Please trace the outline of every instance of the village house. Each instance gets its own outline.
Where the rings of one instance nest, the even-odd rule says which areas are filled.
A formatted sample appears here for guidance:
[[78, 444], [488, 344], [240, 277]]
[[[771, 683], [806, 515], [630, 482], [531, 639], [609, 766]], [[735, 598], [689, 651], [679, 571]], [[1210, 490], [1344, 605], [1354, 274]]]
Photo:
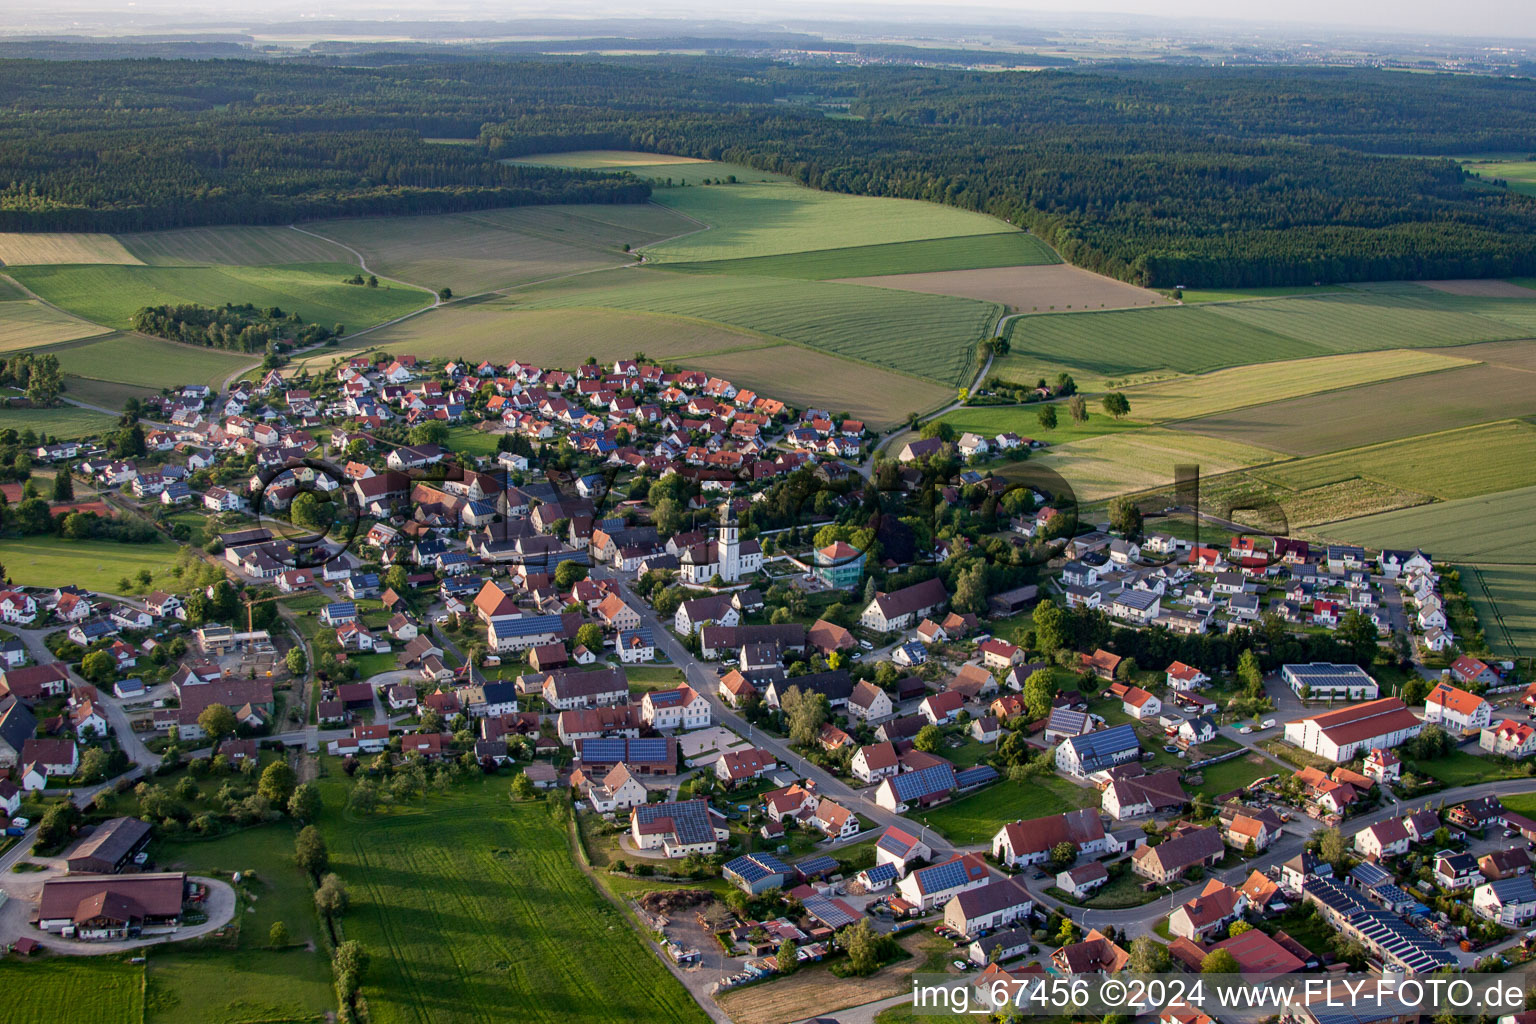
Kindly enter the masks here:
[[1218, 830], [1212, 826], [1184, 832], [1153, 847], [1143, 847], [1133, 852], [1131, 864], [1133, 873], [1158, 883], [1165, 883], [1183, 876], [1191, 867], [1212, 865], [1225, 854], [1225, 844]]

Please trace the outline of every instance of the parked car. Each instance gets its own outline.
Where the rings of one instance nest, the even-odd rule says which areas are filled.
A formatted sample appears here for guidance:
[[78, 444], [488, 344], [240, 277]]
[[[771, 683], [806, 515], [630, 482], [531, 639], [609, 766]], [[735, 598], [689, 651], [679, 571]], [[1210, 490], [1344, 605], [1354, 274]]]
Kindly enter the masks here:
[[1243, 735], [1250, 735], [1253, 731], [1252, 726], [1245, 725], [1239, 729], [1239, 733]]
[[859, 641], [861, 647], [866, 650], [873, 650], [874, 646], [871, 642], [864, 640]]
[[953, 966], [958, 970], [963, 972], [971, 969], [971, 965], [968, 961], [956, 959], [958, 960], [953, 961]]

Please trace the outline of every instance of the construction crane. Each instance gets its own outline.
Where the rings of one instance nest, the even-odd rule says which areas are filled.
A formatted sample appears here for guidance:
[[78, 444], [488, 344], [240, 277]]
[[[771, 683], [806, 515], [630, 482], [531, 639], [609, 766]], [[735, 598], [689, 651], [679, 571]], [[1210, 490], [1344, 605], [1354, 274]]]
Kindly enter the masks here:
[[254, 632], [253, 621], [253, 606], [283, 599], [289, 596], [281, 594], [256, 598], [242, 597], [242, 602], [247, 613], [247, 633]]

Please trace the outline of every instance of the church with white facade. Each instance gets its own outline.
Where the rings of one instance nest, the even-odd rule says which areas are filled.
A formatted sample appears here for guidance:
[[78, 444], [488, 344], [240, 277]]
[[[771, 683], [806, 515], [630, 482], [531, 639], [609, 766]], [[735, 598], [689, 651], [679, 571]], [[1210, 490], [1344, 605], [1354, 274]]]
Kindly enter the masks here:
[[733, 583], [762, 569], [762, 548], [757, 540], [741, 541], [735, 513], [727, 501], [716, 538], [690, 546], [679, 555], [679, 574], [683, 581], [692, 585], [705, 585], [717, 575], [726, 583]]

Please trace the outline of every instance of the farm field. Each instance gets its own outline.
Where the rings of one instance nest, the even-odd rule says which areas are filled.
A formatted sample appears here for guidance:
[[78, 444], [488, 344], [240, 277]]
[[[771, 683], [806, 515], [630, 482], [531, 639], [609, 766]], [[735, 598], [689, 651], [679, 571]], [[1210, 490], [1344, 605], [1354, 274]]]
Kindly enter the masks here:
[[275, 306], [328, 326], [338, 322], [353, 330], [404, 315], [429, 303], [430, 296], [419, 290], [400, 286], [372, 288], [342, 284], [343, 279], [358, 272], [355, 264], [328, 262], [270, 267], [161, 267], [113, 265], [58, 265], [9, 268], [12, 275], [45, 300], [96, 323], [128, 330], [133, 313], [144, 306], [186, 303], [214, 305], [249, 302], [262, 307]]
[[1509, 190], [1527, 195], [1536, 195], [1536, 161], [1520, 160], [1475, 160], [1464, 162], [1467, 169], [1481, 175], [1485, 180], [1500, 179], [1507, 181]]
[[534, 154], [508, 159], [505, 163], [556, 166], [580, 169], [624, 169], [636, 166], [659, 166], [700, 164], [713, 162], [704, 159], [638, 151], [594, 149], [590, 150], [566, 151]]
[[902, 374], [873, 368], [793, 345], [780, 345], [750, 350], [686, 357], [684, 365], [729, 379], [739, 387], [750, 388], [799, 408], [824, 408], [863, 420], [871, 429], [884, 429], [903, 421], [910, 412], [925, 412], [954, 399], [952, 389]]
[[111, 234], [99, 233], [24, 233], [0, 232], [0, 263], [8, 267], [39, 264], [69, 264], [82, 263], [133, 264], [141, 262]]
[[[912, 992], [915, 972], [941, 971], [953, 956], [951, 944], [934, 936], [924, 927], [901, 936], [897, 941], [910, 956], [865, 978], [837, 978], [823, 964], [802, 967], [789, 977], [724, 993], [718, 1001], [735, 1024], [782, 1024]], [[930, 1021], [934, 1017], [916, 1018]]]
[[429, 1021], [435, 1024], [491, 1020], [562, 1023], [575, 1017], [594, 1022], [706, 1022], [708, 1018], [633, 932], [623, 912], [606, 899], [576, 865], [565, 828], [543, 802], [509, 805], [505, 776], [464, 782], [419, 804], [368, 817], [341, 819], [347, 783], [343, 778], [322, 779], [332, 866], [347, 881], [353, 903], [346, 919], [347, 934], [369, 948], [374, 960], [362, 984], [376, 1024]]
[[[1334, 351], [1361, 351], [1386, 347], [1425, 347], [1516, 338], [1530, 333], [1514, 323], [1478, 314], [1499, 308], [1496, 300], [1470, 300], [1411, 285], [1395, 285], [1308, 297], [1219, 304], [1205, 307], [1211, 313]], [[1507, 312], [1519, 316], [1525, 304], [1511, 301]]]
[[969, 300], [826, 283], [761, 278], [684, 276], [645, 270], [624, 270], [572, 279], [489, 303], [487, 308], [560, 309], [622, 309], [671, 314], [757, 332], [773, 340], [785, 340], [947, 384], [970, 383], [975, 345], [990, 332], [1000, 310], [996, 305]]
[[793, 184], [783, 183], [665, 189], [653, 194], [656, 202], [711, 226], [710, 230], [649, 247], [645, 254], [662, 262], [686, 262], [753, 257], [956, 236], [1017, 232], [1016, 228], [988, 216], [915, 200], [866, 197], [816, 191]]
[[1530, 457], [1536, 449], [1536, 427], [1521, 421], [1502, 421], [1348, 450], [1257, 469], [1254, 474], [1295, 490], [1323, 486], [1356, 477], [1375, 479], [1398, 487], [1419, 489], [1443, 500], [1472, 497], [1493, 492], [1536, 486], [1536, 464]]
[[[515, 358], [552, 366], [573, 365], [592, 355], [605, 362], [643, 352], [652, 359], [689, 359], [696, 355], [762, 347], [769, 343], [756, 334], [735, 331], [719, 324], [655, 313], [597, 309], [584, 311], [509, 309], [499, 303], [450, 304], [371, 333], [362, 339], [372, 349], [408, 352], [423, 357], [463, 359], [476, 363], [486, 359], [504, 366]], [[338, 349], [322, 349], [299, 362], [310, 370], [327, 367], [347, 349], [345, 338]]]
[[1319, 285], [1315, 286], [1283, 286], [1242, 289], [1187, 289], [1183, 291], [1182, 302], [1186, 304], [1196, 304], [1214, 302], [1244, 301], [1253, 299], [1289, 297], [1346, 291], [1346, 286], [1338, 285]]
[[1072, 485], [1080, 501], [1094, 501], [1117, 495], [1172, 485], [1176, 464], [1199, 464], [1203, 475], [1225, 473], [1272, 461], [1281, 456], [1272, 451], [1250, 445], [1206, 439], [1214, 443], [1189, 444], [1176, 432], [1154, 427], [1141, 430], [1127, 431], [1052, 446], [1047, 452], [1032, 457], [1028, 462], [1052, 468]]
[[111, 329], [78, 319], [35, 300], [0, 301], [0, 353], [48, 345], [107, 333]]
[[1458, 355], [1420, 350], [1390, 350], [1378, 352], [1357, 353], [1262, 364], [1170, 379], [1128, 389], [1125, 393], [1136, 418], [1155, 422], [1199, 417], [1233, 409], [1324, 392], [1472, 364]]
[[219, 226], [123, 234], [116, 237], [138, 261], [148, 265], [167, 266], [213, 264], [239, 266], [260, 266], [351, 261], [355, 258], [342, 247], [283, 226]]
[[140, 569], [147, 569], [154, 575], [154, 588], [176, 591], [184, 589], [171, 573], [176, 548], [168, 541], [145, 544], [128, 544], [99, 540], [79, 541], [50, 536], [39, 536], [0, 540], [0, 562], [15, 585], [55, 587], [73, 583], [85, 588], [111, 593], [117, 593], [119, 580], [125, 576], [135, 576]]
[[1062, 812], [1095, 803], [1097, 794], [1091, 789], [1083, 789], [1055, 775], [1027, 783], [1000, 781], [974, 794], [935, 808], [924, 816], [925, 822], [956, 845], [988, 844], [998, 829], [1008, 822]]
[[956, 269], [933, 273], [908, 273], [879, 276], [841, 278], [842, 282], [932, 294], [949, 295], [1002, 303], [1012, 311], [1033, 312], [1051, 309], [1084, 310], [1165, 305], [1166, 301], [1159, 293], [1142, 289], [1065, 264], [1025, 265], [975, 269]]
[[701, 226], [654, 204], [625, 204], [494, 209], [459, 214], [410, 217], [387, 217], [321, 221], [308, 224], [306, 229], [360, 251], [374, 272], [434, 288], [449, 287], [459, 296], [470, 295], [597, 268], [630, 264], [636, 258], [623, 250], [625, 244], [635, 248], [678, 234], [698, 230]]
[[[1261, 404], [1178, 423], [1175, 428], [1277, 449], [1297, 455], [1314, 455], [1471, 424], [1536, 413], [1536, 376], [1503, 363], [1465, 366], [1401, 379], [1361, 385], [1350, 389]], [[1475, 357], [1484, 346], [1449, 350]], [[1139, 412], [1132, 397], [1133, 413]]]
[[1536, 653], [1536, 566], [1461, 566], [1461, 581], [1476, 612], [1479, 624], [1490, 647], [1500, 654], [1529, 656]]
[[246, 1024], [259, 1021], [298, 1024], [302, 1022], [324, 1022], [337, 1008], [330, 968], [322, 951], [311, 952], [301, 948], [283, 950], [197, 951], [161, 952], [158, 947], [150, 953], [145, 975], [144, 1024]]
[[[1035, 236], [1021, 231], [858, 246], [740, 259], [723, 259], [694, 263], [662, 264], [668, 270], [704, 273], [720, 273], [816, 280], [845, 279], [845, 283], [865, 283], [891, 287], [903, 287], [900, 283], [885, 285], [879, 280], [861, 280], [857, 275], [901, 275], [998, 267], [1042, 266], [1061, 263], [1057, 254]], [[934, 289], [913, 287], [908, 290], [929, 291]]]
[[36, 962], [25, 962], [8, 957], [0, 962], [0, 982], [7, 994], [6, 1018], [33, 1024], [78, 1024], [83, 1020], [95, 1024], [143, 1024], [145, 1011], [144, 989], [145, 967], [127, 963], [126, 958], [53, 956]]
[[1161, 369], [1185, 373], [1197, 373], [1232, 366], [1329, 354], [1324, 347], [1235, 322], [1206, 307], [1169, 307], [1137, 310], [1029, 315], [1010, 320], [1004, 332], [1011, 342], [1010, 355], [994, 364], [993, 372], [1007, 380], [1032, 385], [1039, 376], [1052, 377], [1062, 370], [1112, 377]]
[[[117, 417], [65, 404], [54, 408], [0, 408], [0, 430], [14, 429], [19, 432], [31, 428], [34, 432], [66, 439], [85, 437], [117, 428]], [[77, 378], [67, 380], [68, 389], [66, 396], [86, 400], [76, 393]]]
[[82, 402], [107, 408], [120, 408], [129, 397], [143, 398], [155, 394], [158, 389], [146, 386], [104, 381], [78, 376], [67, 376], [67, 397]]
[[206, 348], [137, 335], [114, 334], [101, 339], [68, 344], [50, 349], [58, 358], [64, 373], [120, 384], [157, 390], [174, 384], [206, 383], [218, 387], [227, 375], [239, 368], [260, 361], [260, 354], [244, 354]]
[[1509, 298], [1527, 300], [1533, 299], [1529, 288], [1513, 280], [1481, 279], [1459, 279], [1455, 280], [1422, 281], [1416, 282], [1418, 285], [1449, 294], [1487, 298]]
[[1333, 523], [1323, 532], [1339, 542], [1366, 544], [1375, 547], [1421, 547], [1442, 560], [1536, 565], [1530, 542], [1530, 524], [1536, 520], [1536, 486], [1475, 497]]
[[[1122, 434], [1144, 428], [1149, 424], [1133, 419], [1117, 421], [1090, 406], [1090, 417], [1084, 424], [1073, 424], [1064, 404], [1055, 402], [1058, 424], [1054, 430], [1046, 431], [1039, 426], [1037, 415], [1043, 403], [1032, 403], [1015, 406], [967, 406], [947, 413], [941, 418], [958, 433], [971, 432], [991, 437], [999, 433], [1014, 432], [1026, 437], [1048, 442], [1053, 447], [1107, 434]], [[900, 440], [892, 443], [893, 450], [899, 450]]]

